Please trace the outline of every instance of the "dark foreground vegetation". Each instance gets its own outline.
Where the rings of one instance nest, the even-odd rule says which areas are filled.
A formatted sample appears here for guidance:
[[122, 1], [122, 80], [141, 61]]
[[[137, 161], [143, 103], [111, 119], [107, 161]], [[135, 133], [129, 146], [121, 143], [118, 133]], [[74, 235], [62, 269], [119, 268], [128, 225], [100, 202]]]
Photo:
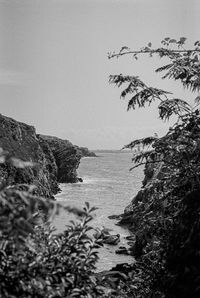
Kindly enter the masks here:
[[[131, 142], [126, 148], [133, 148], [138, 145], [148, 147], [147, 151], [140, 152], [133, 157], [134, 167], [145, 163], [145, 178], [143, 187], [126, 210], [120, 223], [128, 225], [135, 235], [135, 241], [132, 250], [137, 262], [129, 266], [118, 266], [109, 272], [94, 273], [98, 257], [97, 250], [102, 244], [101, 239], [96, 240], [88, 235], [94, 209], [87, 204], [82, 211], [65, 206], [66, 212], [74, 212], [80, 219], [76, 223], [72, 222], [70, 226], [61, 234], [54, 234], [49, 223], [54, 215], [63, 207], [50, 200], [45, 200], [33, 194], [35, 190], [30, 186], [24, 185], [19, 188], [7, 187], [6, 183], [2, 184], [0, 192], [0, 297], [29, 297], [50, 297], [54, 298], [61, 297], [158, 297], [180, 298], [200, 297], [200, 118], [198, 106], [200, 98], [197, 93], [194, 107], [181, 99], [173, 97], [171, 93], [155, 88], [147, 86], [138, 77], [132, 76], [115, 75], [110, 77], [110, 82], [120, 86], [126, 85], [121, 97], [130, 97], [128, 104], [128, 109], [149, 105], [154, 101], [159, 101], [158, 111], [161, 119], [166, 120], [172, 115], [177, 115], [177, 120], [167, 134], [161, 138], [149, 137]], [[174, 79], [181, 82], [185, 88], [198, 93], [200, 86], [200, 66], [199, 62], [200, 42], [195, 42], [192, 49], [185, 49], [185, 37], [178, 40], [167, 38], [162, 41], [162, 48], [152, 49], [151, 43], [139, 51], [132, 51], [124, 46], [119, 53], [110, 54], [111, 57], [126, 55], [132, 55], [136, 58], [140, 55], [155, 55], [170, 60], [168, 64], [155, 71], [164, 73], [164, 78]], [[29, 163], [13, 159], [2, 151], [0, 161], [16, 168], [23, 168], [33, 166]]]
[[[62, 207], [53, 200], [49, 199], [44, 199], [34, 194], [34, 187], [24, 184], [20, 187], [2, 185], [0, 192], [0, 297], [9, 298], [29, 298], [86, 297], [115, 297], [124, 293], [125, 296], [132, 293], [131, 288], [131, 265], [127, 268], [120, 268], [126, 272], [130, 271], [130, 276], [121, 272], [117, 269], [110, 272], [99, 273], [95, 273], [96, 265], [98, 258], [98, 254], [97, 250], [102, 244], [102, 240], [88, 236], [88, 232], [93, 229], [88, 225], [92, 219], [92, 213], [96, 208], [91, 208], [87, 202], [83, 210], [69, 207]], [[72, 222], [63, 233], [57, 234], [50, 224], [54, 216], [58, 213], [61, 208], [67, 212], [71, 212], [79, 218], [76, 222]], [[1, 163], [5, 163], [18, 168], [24, 168], [32, 166], [32, 164], [11, 158], [2, 150], [0, 157]]]
[[136, 297], [200, 297], [200, 121], [199, 108], [200, 98], [199, 94], [200, 86], [200, 63], [199, 59], [200, 49], [200, 41], [195, 42], [192, 49], [187, 49], [186, 38], [182, 37], [178, 40], [166, 38], [161, 42], [162, 47], [153, 50], [151, 42], [139, 51], [133, 51], [124, 46], [119, 53], [110, 54], [109, 58], [131, 55], [137, 59], [141, 55], [158, 56], [169, 62], [155, 71], [164, 74], [162, 78], [175, 80], [182, 83], [183, 87], [192, 91], [195, 95], [187, 101], [175, 97], [169, 92], [156, 88], [147, 85], [135, 76], [115, 75], [110, 77], [110, 82], [125, 87], [121, 94], [122, 99], [129, 97], [128, 104], [128, 109], [149, 106], [154, 100], [158, 102], [159, 117], [163, 120], [167, 120], [174, 114], [177, 120], [165, 136], [160, 138], [154, 137], [149, 137], [131, 142], [125, 148], [132, 148], [138, 146], [149, 149], [134, 155], [133, 160], [136, 164], [133, 169], [141, 164], [145, 164], [145, 178], [143, 188], [133, 200], [131, 204], [126, 210], [122, 222], [128, 225], [135, 235], [136, 241], [133, 248], [137, 261], [134, 276], [139, 278], [137, 283], [138, 289]]

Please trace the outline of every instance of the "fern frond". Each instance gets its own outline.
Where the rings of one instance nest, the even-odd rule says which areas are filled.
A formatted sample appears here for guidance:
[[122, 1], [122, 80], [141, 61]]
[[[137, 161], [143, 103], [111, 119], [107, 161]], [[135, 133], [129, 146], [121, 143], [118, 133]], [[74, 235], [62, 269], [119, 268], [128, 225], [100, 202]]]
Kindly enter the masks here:
[[115, 84], [118, 88], [119, 87], [123, 84], [126, 83], [130, 83], [132, 87], [144, 88], [147, 86], [136, 76], [124, 76], [121, 74], [119, 75], [110, 75], [109, 79], [109, 83], [111, 84]]
[[151, 158], [153, 161], [156, 154], [155, 150], [153, 149], [151, 149], [153, 150], [143, 151], [134, 155], [132, 159], [132, 162], [137, 163], [143, 162], [144, 160], [147, 161], [147, 159]]
[[133, 93], [138, 91], [138, 89], [133, 83], [132, 85], [132, 81], [128, 86], [127, 88], [122, 91], [121, 96], [123, 98], [125, 98], [127, 94]]
[[157, 139], [157, 137], [151, 137], [153, 136], [149, 137], [148, 137], [135, 140], [128, 144], [123, 147], [122, 149], [132, 149], [136, 146], [142, 146], [144, 149], [144, 147], [152, 145]]
[[134, 156], [133, 155], [132, 161], [137, 165], [134, 165], [131, 169], [130, 167], [130, 171], [142, 165], [144, 165], [152, 163], [158, 163], [162, 160], [160, 160], [160, 155], [155, 152], [155, 150], [151, 149], [153, 150], [144, 151], [139, 153]]
[[129, 85], [121, 92], [121, 97], [124, 98], [128, 95], [130, 94], [134, 94], [134, 96], [128, 101], [128, 105], [127, 110], [131, 108], [135, 109], [137, 107], [144, 107], [146, 103], [147, 104], [149, 105], [156, 99], [162, 100], [161, 99], [162, 95], [163, 96], [167, 99], [167, 95], [172, 93], [157, 88], [149, 87], [142, 81], [136, 76], [124, 76], [122, 74], [118, 75], [111, 75], [109, 81], [109, 82], [114, 84], [118, 87], [120, 87], [125, 83]]
[[200, 89], [200, 70], [199, 55], [195, 54], [194, 58], [191, 58], [191, 54], [189, 51], [186, 55], [182, 55], [175, 60], [174, 59], [172, 64], [169, 64], [157, 69], [156, 72], [158, 72], [168, 70], [166, 74], [162, 77], [163, 79], [167, 78], [176, 80], [180, 80], [184, 87], [194, 92], [195, 91], [199, 91]]
[[197, 105], [200, 104], [200, 96], [197, 96], [194, 101], [196, 105], [197, 103]]
[[170, 69], [172, 66], [173, 68], [173, 63], [169, 63], [171, 64], [165, 65], [155, 70], [155, 72], [160, 72]]
[[157, 99], [160, 100], [162, 96], [166, 96], [164, 97], [167, 98], [166, 94], [170, 94], [172, 93], [163, 90], [151, 87], [144, 89], [139, 92], [130, 99], [128, 103], [128, 107], [127, 110], [131, 110], [129, 109], [131, 108], [135, 109], [137, 105], [140, 109], [140, 107], [144, 107], [146, 103], [147, 104], [150, 105], [151, 103]]
[[179, 116], [183, 113], [187, 113], [191, 112], [191, 109], [189, 105], [186, 101], [176, 98], [174, 98], [174, 99], [162, 101], [159, 106], [158, 108], [159, 110], [159, 115], [161, 119], [166, 120], [173, 114], [179, 115]]

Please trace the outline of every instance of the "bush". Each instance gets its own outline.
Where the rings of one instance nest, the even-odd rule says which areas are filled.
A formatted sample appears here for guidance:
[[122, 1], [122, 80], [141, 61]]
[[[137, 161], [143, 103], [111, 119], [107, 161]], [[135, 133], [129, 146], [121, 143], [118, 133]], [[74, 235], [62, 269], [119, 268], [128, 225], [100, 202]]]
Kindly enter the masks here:
[[[33, 187], [25, 185], [20, 190], [14, 187], [3, 186], [0, 191], [0, 278], [1, 282], [0, 287], [0, 293], [1, 297], [59, 297], [94, 297], [98, 292], [96, 288], [96, 280], [93, 272], [95, 268], [98, 257], [97, 249], [101, 246], [101, 241], [95, 240], [88, 236], [88, 231], [92, 229], [88, 224], [92, 219], [91, 213], [96, 209], [90, 207], [87, 202], [83, 210], [66, 207], [67, 211], [80, 215], [80, 219], [77, 223], [72, 222], [64, 232], [60, 234], [56, 234], [50, 224], [52, 217], [59, 212], [60, 206], [54, 201], [41, 198], [33, 195]], [[23, 162], [18, 161], [20, 166], [23, 166]], [[5, 161], [12, 163], [12, 159]], [[49, 220], [44, 223], [44, 218]], [[6, 158], [2, 157], [4, 162]]]

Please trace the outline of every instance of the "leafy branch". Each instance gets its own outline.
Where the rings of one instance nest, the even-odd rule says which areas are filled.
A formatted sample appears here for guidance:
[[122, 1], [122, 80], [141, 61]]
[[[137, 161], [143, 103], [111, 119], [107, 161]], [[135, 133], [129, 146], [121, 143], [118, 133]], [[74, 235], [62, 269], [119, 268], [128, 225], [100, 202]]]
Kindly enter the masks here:
[[[178, 40], [167, 37], [167, 38], [163, 39], [161, 42], [162, 47], [157, 48], [153, 49], [152, 47], [152, 43], [150, 42], [145, 46], [138, 50], [132, 50], [128, 47], [127, 46], [123, 46], [117, 53], [115, 52], [108, 52], [108, 58], [110, 59], [115, 58], [119, 58], [120, 56], [129, 55], [133, 55], [133, 56], [137, 61], [139, 53], [140, 54], [149, 54], [151, 58], [153, 54], [158, 54], [160, 58], [165, 57], [163, 56], [168, 56], [172, 58], [179, 56], [179, 54], [185, 54], [187, 55], [193, 53], [199, 53], [200, 51], [200, 41], [198, 41], [194, 42], [194, 48], [190, 49], [186, 49], [183, 47], [187, 39], [184, 37], [182, 37]], [[176, 46], [178, 48], [172, 48], [172, 46]]]
[[[162, 47], [156, 49], [152, 49], [152, 44], [148, 42], [148, 46], [142, 48], [138, 51], [132, 51], [127, 47], [122, 47], [118, 53], [109, 54], [109, 58], [118, 57], [132, 53], [137, 60], [138, 54], [148, 54], [152, 57], [153, 54], [159, 54], [159, 58], [166, 57], [170, 60], [170, 63], [156, 69], [156, 73], [166, 72], [162, 77], [163, 79], [167, 78], [169, 79], [180, 80], [184, 87], [189, 89], [192, 91], [200, 91], [200, 65], [199, 61], [200, 49], [200, 41], [195, 41], [193, 49], [185, 49], [184, 45], [187, 39], [182, 37], [178, 40], [167, 38], [161, 41]], [[158, 100], [159, 104], [158, 108], [159, 116], [162, 120], [168, 120], [173, 114], [178, 116], [178, 118], [182, 117], [186, 114], [191, 113], [195, 109], [184, 100], [177, 98], [171, 97], [172, 93], [167, 91], [149, 86], [142, 81], [138, 76], [130, 76], [119, 74], [121, 75], [111, 75], [109, 79], [110, 84], [114, 84], [118, 87], [125, 86], [121, 93], [121, 98], [124, 99], [129, 96], [127, 110], [144, 107], [147, 105], [151, 105], [154, 101]], [[197, 96], [195, 100], [196, 108], [199, 104], [199, 96]]]
[[[143, 187], [132, 201], [131, 206], [127, 208], [121, 222], [129, 225], [132, 232], [137, 236], [133, 248], [133, 255], [141, 261], [136, 263], [135, 277], [142, 276], [139, 283], [139, 297], [150, 297], [158, 293], [158, 297], [200, 297], [199, 276], [199, 249], [200, 205], [199, 201], [200, 179], [200, 111], [198, 107], [200, 103], [200, 98], [198, 94], [194, 102], [194, 106], [190, 106], [187, 102], [179, 98], [171, 98], [171, 93], [161, 92], [156, 94], [156, 89], [146, 85], [137, 77], [120, 75], [111, 77], [109, 81], [119, 87], [127, 85], [121, 94], [122, 98], [130, 96], [128, 103], [128, 110], [143, 107], [147, 104], [151, 104], [154, 100], [158, 100], [158, 111], [161, 119], [168, 120], [172, 114], [178, 115], [177, 120], [169, 130], [167, 134], [160, 138], [150, 137], [132, 141], [123, 148], [135, 149], [132, 160], [135, 164], [130, 170], [137, 168], [141, 165], [145, 165]], [[160, 48], [153, 48], [151, 43], [137, 51], [133, 51], [127, 47], [122, 47], [118, 53], [109, 53], [109, 58], [118, 58], [125, 55], [130, 55], [137, 59], [140, 55], [147, 54], [151, 57], [155, 55], [169, 60], [167, 64], [155, 69], [156, 73], [163, 74], [162, 79], [166, 78], [181, 82], [184, 87], [193, 92], [200, 92], [200, 41], [196, 41], [190, 50], [185, 46], [186, 38], [182, 37], [178, 40], [168, 38], [162, 39]], [[145, 266], [140, 270], [140, 264], [155, 269], [155, 274], [150, 273]], [[143, 274], [138, 274], [139, 270]]]

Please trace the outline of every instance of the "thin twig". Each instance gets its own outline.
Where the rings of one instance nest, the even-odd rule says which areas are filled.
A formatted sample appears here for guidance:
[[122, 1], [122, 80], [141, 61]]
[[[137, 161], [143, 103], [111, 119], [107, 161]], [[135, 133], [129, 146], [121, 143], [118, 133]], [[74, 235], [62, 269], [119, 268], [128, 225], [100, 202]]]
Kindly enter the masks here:
[[154, 50], [142, 50], [132, 51], [120, 52], [116, 54], [113, 54], [109, 53], [108, 56], [109, 59], [116, 57], [117, 57], [130, 54], [147, 54], [152, 53], [150, 54], [157, 53], [162, 53], [166, 52], [171, 53], [185, 53], [196, 52], [200, 52], [200, 49], [190, 50], [175, 50], [161, 49], [158, 49]]

